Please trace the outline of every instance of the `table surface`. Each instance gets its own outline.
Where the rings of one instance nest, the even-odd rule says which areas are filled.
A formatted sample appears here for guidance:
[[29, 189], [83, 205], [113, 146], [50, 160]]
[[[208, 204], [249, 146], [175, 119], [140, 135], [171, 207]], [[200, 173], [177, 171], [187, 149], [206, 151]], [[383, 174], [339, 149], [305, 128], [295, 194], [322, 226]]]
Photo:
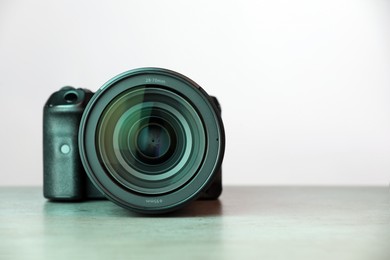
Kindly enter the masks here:
[[0, 187], [0, 259], [172, 259], [313, 259], [317, 260], [322, 259], [365, 259], [369, 260], [382, 259], [390, 259], [390, 191], [388, 187], [231, 187], [225, 187], [222, 197], [216, 201], [196, 201], [184, 209], [169, 215], [157, 216], [146, 216], [132, 213], [108, 201], [96, 201], [73, 203], [55, 203], [46, 201], [42, 196], [42, 187]]

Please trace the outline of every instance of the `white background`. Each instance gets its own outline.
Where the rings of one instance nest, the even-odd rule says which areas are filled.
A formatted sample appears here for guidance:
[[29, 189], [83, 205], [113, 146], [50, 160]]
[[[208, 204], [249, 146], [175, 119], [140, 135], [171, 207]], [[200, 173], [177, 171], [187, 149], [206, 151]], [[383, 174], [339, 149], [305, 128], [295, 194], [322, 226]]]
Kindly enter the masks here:
[[384, 0], [288, 1], [48, 1], [22, 1], [0, 0], [0, 163], [0, 185], [42, 185], [42, 107], [49, 95], [64, 85], [89, 88], [95, 90], [112, 77], [126, 70], [147, 66], [163, 67], [175, 70], [193, 79], [211, 94], [216, 95], [222, 104], [227, 138], [224, 168], [224, 184], [337, 185], [388, 185], [390, 176], [390, 3]]

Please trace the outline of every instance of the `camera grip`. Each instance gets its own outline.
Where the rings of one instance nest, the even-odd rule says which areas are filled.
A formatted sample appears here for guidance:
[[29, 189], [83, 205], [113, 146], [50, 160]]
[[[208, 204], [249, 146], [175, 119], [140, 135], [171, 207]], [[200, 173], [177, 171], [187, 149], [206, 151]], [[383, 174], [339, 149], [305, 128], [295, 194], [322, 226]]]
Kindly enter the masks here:
[[43, 141], [44, 175], [44, 196], [49, 199], [54, 200], [80, 200], [84, 198], [84, 190], [86, 176], [79, 156], [78, 139], [78, 127], [82, 111], [70, 111], [56, 107], [45, 107], [44, 112]]

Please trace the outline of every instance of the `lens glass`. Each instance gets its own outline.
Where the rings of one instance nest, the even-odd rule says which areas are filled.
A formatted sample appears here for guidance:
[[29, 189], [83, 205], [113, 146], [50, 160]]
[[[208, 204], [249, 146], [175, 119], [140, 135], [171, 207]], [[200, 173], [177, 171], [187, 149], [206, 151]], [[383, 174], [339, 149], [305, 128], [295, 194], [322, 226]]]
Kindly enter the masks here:
[[97, 150], [100, 161], [114, 179], [127, 188], [139, 193], [152, 195], [167, 193], [180, 187], [189, 181], [197, 172], [205, 156], [206, 138], [204, 127], [202, 121], [194, 107], [189, 101], [172, 91], [156, 86], [140, 86], [126, 90], [113, 99], [102, 113], [98, 124], [96, 140]]

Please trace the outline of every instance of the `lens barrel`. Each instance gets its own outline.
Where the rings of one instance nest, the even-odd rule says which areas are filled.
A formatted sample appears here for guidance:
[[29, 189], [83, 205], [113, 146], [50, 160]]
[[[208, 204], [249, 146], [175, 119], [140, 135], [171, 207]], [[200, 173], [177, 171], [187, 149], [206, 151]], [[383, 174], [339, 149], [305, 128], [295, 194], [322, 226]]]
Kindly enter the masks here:
[[169, 70], [157, 68], [144, 68], [125, 72], [115, 77], [102, 86], [93, 96], [85, 110], [80, 124], [79, 137], [80, 156], [88, 176], [95, 185], [106, 197], [123, 207], [142, 213], [159, 213], [171, 211], [181, 207], [198, 197], [203, 190], [210, 186], [221, 166], [224, 152], [225, 140], [223, 125], [218, 108], [209, 95], [194, 82], [181, 74]]

